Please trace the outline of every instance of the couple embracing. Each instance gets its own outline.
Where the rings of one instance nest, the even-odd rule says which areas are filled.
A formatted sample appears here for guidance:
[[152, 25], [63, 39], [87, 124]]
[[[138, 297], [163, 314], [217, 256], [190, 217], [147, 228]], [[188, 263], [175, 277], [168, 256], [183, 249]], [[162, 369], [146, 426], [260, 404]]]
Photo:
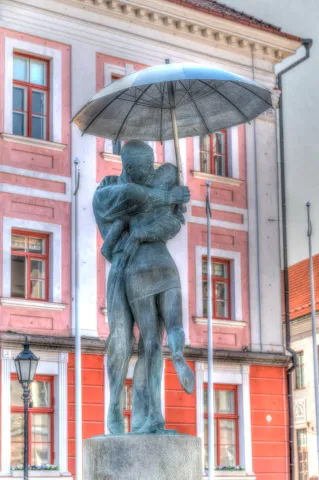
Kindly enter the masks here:
[[107, 367], [110, 386], [110, 402], [107, 422], [109, 431], [114, 434], [124, 433], [124, 420], [122, 410], [123, 389], [134, 344], [133, 326], [136, 321], [139, 329], [138, 359], [134, 369], [133, 384], [132, 428], [134, 433], [165, 433], [165, 424], [161, 409], [161, 386], [163, 366], [162, 337], [165, 328], [174, 367], [182, 386], [188, 394], [194, 390], [194, 376], [183, 356], [185, 338], [182, 322], [182, 303], [180, 279], [177, 268], [166, 246], [166, 242], [178, 233], [184, 220], [178, 205], [188, 202], [190, 197], [188, 187], [177, 186], [177, 168], [167, 162], [154, 171], [154, 157], [152, 148], [143, 142], [133, 140], [126, 143], [121, 151], [122, 171], [120, 176], [106, 176], [98, 187], [93, 198], [93, 209], [100, 232], [104, 240], [101, 252], [112, 264], [107, 285], [107, 301], [110, 332], [107, 348]]

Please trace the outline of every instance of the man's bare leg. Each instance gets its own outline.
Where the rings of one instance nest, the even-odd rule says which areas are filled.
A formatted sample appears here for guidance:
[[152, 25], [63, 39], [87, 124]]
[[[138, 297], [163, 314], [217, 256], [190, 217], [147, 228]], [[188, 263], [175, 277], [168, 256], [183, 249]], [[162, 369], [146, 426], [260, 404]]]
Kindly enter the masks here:
[[173, 288], [159, 294], [159, 307], [162, 318], [163, 318], [168, 338], [168, 345], [171, 352], [173, 364], [183, 389], [189, 394], [193, 392], [194, 388], [194, 374], [185, 360], [183, 354], [185, 343], [185, 336], [182, 321], [182, 305], [181, 288]]

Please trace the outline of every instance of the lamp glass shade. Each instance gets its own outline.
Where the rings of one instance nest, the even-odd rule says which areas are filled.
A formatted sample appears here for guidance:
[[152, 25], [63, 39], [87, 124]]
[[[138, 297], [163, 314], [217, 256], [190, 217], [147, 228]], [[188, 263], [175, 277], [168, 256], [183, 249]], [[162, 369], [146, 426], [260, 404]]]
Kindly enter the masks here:
[[24, 349], [14, 360], [17, 373], [19, 380], [20, 384], [29, 384], [33, 382], [36, 371], [37, 365], [39, 360], [33, 353], [29, 348], [29, 344], [25, 344]]

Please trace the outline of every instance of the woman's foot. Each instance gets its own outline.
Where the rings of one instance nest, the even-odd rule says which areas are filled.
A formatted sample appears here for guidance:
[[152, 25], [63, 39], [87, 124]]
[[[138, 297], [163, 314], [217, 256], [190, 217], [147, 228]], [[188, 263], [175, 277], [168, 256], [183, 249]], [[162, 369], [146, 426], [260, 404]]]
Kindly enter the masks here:
[[186, 362], [182, 354], [176, 354], [172, 356], [173, 364], [181, 385], [186, 393], [190, 394], [194, 391], [194, 387], [195, 381], [193, 372]]

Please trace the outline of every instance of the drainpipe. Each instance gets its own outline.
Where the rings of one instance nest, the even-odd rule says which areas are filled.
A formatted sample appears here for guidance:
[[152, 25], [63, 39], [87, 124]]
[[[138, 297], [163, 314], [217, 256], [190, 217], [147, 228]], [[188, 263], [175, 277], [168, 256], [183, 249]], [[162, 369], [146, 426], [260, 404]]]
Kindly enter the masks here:
[[285, 183], [285, 165], [284, 142], [283, 113], [283, 97], [282, 76], [289, 71], [310, 57], [311, 39], [303, 39], [302, 44], [305, 48], [305, 55], [300, 59], [281, 71], [278, 75], [277, 79], [279, 88], [281, 92], [279, 103], [279, 136], [280, 158], [281, 195], [282, 230], [283, 252], [284, 297], [284, 309], [286, 336], [286, 350], [292, 354], [292, 364], [287, 372], [288, 398], [289, 424], [289, 444], [290, 466], [290, 479], [294, 480], [295, 470], [294, 439], [293, 397], [292, 396], [292, 374], [296, 365], [296, 353], [291, 347], [290, 317], [289, 316], [289, 289], [288, 266], [288, 253], [287, 230], [286, 192]]

